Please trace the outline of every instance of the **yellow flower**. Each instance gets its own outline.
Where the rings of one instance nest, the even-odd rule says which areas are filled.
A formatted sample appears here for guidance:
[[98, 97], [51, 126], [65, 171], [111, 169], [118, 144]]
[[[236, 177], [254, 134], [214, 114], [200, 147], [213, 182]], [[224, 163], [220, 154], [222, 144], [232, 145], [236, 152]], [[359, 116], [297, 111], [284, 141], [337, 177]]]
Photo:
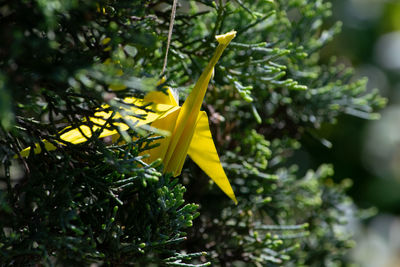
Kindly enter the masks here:
[[[127, 123], [115, 123], [123, 132], [129, 129], [128, 124], [137, 127], [148, 124], [155, 128], [169, 133], [165, 138], [158, 140], [159, 146], [147, 151], [151, 156], [145, 161], [150, 162], [160, 158], [164, 165], [164, 172], [170, 172], [175, 176], [180, 175], [187, 154], [220, 188], [226, 194], [237, 204], [237, 201], [228, 179], [222, 167], [210, 132], [207, 114], [200, 110], [209, 82], [213, 73], [214, 67], [226, 47], [235, 36], [236, 32], [232, 31], [215, 37], [219, 44], [213, 56], [199, 78], [190, 94], [181, 107], [177, 103], [170, 88], [168, 88], [168, 95], [161, 92], [151, 92], [142, 99], [132, 98], [124, 99], [125, 103], [140, 106], [151, 104], [148, 108], [155, 112], [147, 112], [141, 109], [131, 106], [121, 109], [132, 115], [122, 115], [118, 113], [112, 118], [116, 119], [121, 118]], [[89, 118], [95, 124], [92, 128], [84, 124], [78, 128], [65, 129], [60, 137], [63, 141], [75, 144], [85, 142], [97, 130], [102, 130], [99, 136], [100, 138], [112, 136], [114, 141], [119, 135], [117, 130], [101, 129], [112, 114], [112, 112], [95, 112], [95, 118]], [[50, 151], [57, 148], [44, 139], [45, 148]], [[25, 157], [29, 155], [30, 147], [19, 153]], [[146, 115], [145, 119], [139, 119], [131, 114], [140, 115]], [[40, 153], [41, 149], [37, 144], [33, 152]]]

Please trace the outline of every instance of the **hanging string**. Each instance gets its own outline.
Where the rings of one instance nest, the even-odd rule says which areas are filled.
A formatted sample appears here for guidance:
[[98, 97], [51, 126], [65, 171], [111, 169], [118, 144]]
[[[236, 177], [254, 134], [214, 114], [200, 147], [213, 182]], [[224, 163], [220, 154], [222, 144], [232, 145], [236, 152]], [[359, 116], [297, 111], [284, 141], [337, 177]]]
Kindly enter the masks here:
[[173, 0], [173, 3], [171, 12], [171, 16], [170, 20], [168, 36], [167, 40], [167, 44], [164, 61], [161, 74], [159, 75], [163, 75], [165, 71], [167, 63], [168, 53], [170, 45], [171, 39], [174, 23], [176, 11], [176, 8], [178, 0]]

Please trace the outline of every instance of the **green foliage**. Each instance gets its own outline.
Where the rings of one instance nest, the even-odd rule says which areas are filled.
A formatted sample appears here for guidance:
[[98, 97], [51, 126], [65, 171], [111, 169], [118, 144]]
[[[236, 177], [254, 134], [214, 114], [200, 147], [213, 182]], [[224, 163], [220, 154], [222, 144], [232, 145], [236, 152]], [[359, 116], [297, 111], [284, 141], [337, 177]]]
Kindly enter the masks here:
[[[236, 206], [212, 184], [203, 172], [188, 160], [180, 178], [174, 179], [163, 173], [159, 161], [147, 165], [143, 160], [144, 154], [158, 137], [134, 125], [116, 142], [97, 139], [97, 132], [82, 145], [62, 144], [59, 131], [67, 125], [92, 124], [88, 119], [96, 110], [119, 111], [124, 96], [142, 97], [146, 91], [156, 90], [165, 50], [171, 1], [166, 6], [160, 1], [74, 1], [0, 1], [0, 36], [3, 41], [0, 45], [0, 158], [2, 166], [0, 186], [0, 259], [3, 266], [36, 264], [53, 265], [145, 265], [190, 266], [252, 264], [256, 266], [275, 265], [327, 265], [345, 263], [347, 249], [353, 245], [345, 220], [356, 209], [345, 193], [349, 183], [336, 184], [332, 182], [333, 168], [329, 164], [302, 174], [297, 166], [287, 160], [301, 146], [300, 137], [306, 132], [314, 134], [322, 123], [334, 123], [339, 114], [345, 114], [370, 119], [377, 118], [377, 110], [386, 103], [375, 91], [367, 93], [364, 80], [352, 81], [351, 70], [332, 61], [323, 63], [320, 59], [320, 51], [340, 29], [340, 24], [324, 25], [326, 18], [330, 16], [330, 4], [322, 1], [292, 0], [266, 1], [182, 1], [175, 22], [166, 74], [170, 85], [178, 88], [183, 98], [199, 76], [215, 46], [214, 35], [235, 29], [238, 35], [227, 49], [216, 68], [214, 80], [207, 94], [204, 108], [209, 114], [215, 142], [239, 202]], [[15, 155], [24, 148], [39, 143], [44, 151], [43, 139], [52, 142], [58, 150], [16, 159]], [[118, 130], [117, 119], [109, 119], [107, 127]]]
[[[1, 225], [4, 230], [2, 234], [2, 259], [5, 263], [22, 265], [32, 261], [44, 261], [48, 264], [54, 263], [50, 256], [56, 256], [55, 262], [64, 265], [76, 265], [101, 261], [105, 264], [126, 264], [143, 260], [159, 262], [161, 258], [152, 258], [149, 254], [167, 252], [166, 246], [185, 240], [183, 229], [192, 225], [192, 220], [198, 216], [196, 204], [184, 204], [183, 195], [185, 188], [169, 177], [163, 176], [151, 166], [144, 166], [138, 153], [137, 142], [127, 145], [107, 148], [103, 147], [100, 151], [90, 148], [78, 147], [68, 153], [53, 153], [44, 161], [42, 157], [33, 156], [28, 161], [30, 174], [19, 182], [23, 185], [19, 188], [8, 188], [8, 204], [14, 208], [3, 207]], [[79, 153], [83, 148], [85, 153]]]

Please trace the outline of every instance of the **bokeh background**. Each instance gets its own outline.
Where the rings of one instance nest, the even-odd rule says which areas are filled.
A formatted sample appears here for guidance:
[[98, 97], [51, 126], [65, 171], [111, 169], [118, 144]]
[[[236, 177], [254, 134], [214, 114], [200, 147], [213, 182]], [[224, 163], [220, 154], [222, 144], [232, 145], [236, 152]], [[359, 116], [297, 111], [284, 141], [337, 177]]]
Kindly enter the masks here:
[[365, 213], [376, 213], [376, 215], [360, 222], [354, 222], [350, 224], [356, 236], [357, 246], [352, 252], [351, 257], [362, 266], [400, 266], [400, 0], [333, 0], [333, 14], [332, 21], [339, 20], [343, 22], [342, 33], [323, 51], [326, 58], [333, 55], [337, 57], [340, 63], [355, 66], [355, 77], [368, 77], [368, 86], [370, 90], [378, 88], [383, 96], [388, 98], [387, 107], [382, 111], [380, 120], [370, 121], [347, 116], [343, 116], [339, 118], [337, 125], [333, 126], [324, 125], [318, 135], [333, 143], [331, 149], [315, 138], [306, 138], [306, 151], [302, 155], [307, 166], [315, 167], [324, 162], [332, 162], [335, 167], [335, 179], [340, 180], [350, 176], [354, 182], [353, 186], [349, 193], [359, 207], [367, 209]]

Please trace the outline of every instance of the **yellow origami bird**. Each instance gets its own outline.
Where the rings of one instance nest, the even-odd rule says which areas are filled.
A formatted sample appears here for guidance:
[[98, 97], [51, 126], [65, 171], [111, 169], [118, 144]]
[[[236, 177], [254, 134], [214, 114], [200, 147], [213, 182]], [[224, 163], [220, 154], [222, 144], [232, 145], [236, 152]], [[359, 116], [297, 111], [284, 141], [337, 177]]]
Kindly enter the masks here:
[[[225, 34], [215, 36], [219, 44], [213, 56], [199, 78], [190, 94], [180, 108], [169, 87], [166, 94], [159, 92], [151, 92], [142, 99], [132, 98], [125, 98], [124, 102], [130, 106], [120, 108], [123, 116], [119, 113], [114, 115], [112, 119], [121, 119], [127, 123], [119, 122], [113, 124], [119, 127], [119, 131], [125, 131], [129, 129], [128, 124], [137, 127], [151, 123], [151, 127], [171, 133], [158, 141], [160, 145], [146, 152], [151, 156], [145, 160], [151, 162], [160, 158], [164, 165], [164, 172], [171, 172], [175, 178], [181, 173], [186, 156], [189, 155], [194, 162], [237, 204], [237, 201], [228, 179], [221, 165], [211, 134], [206, 112], [200, 110], [209, 82], [213, 73], [214, 67], [224, 50], [235, 36], [236, 32], [232, 31]], [[111, 137], [115, 140], [120, 136], [117, 130], [104, 127], [113, 112], [100, 111], [95, 113], [93, 118], [89, 118], [94, 126], [82, 125], [77, 128], [66, 127], [60, 137], [63, 141], [74, 144], [78, 144], [87, 141], [95, 131], [102, 130], [98, 138]], [[42, 140], [46, 150], [55, 150], [55, 146], [46, 140]], [[31, 151], [29, 147], [20, 152], [20, 156], [27, 157]], [[33, 153], [41, 153], [41, 147], [36, 143]], [[148, 106], [149, 112], [137, 107]], [[136, 115], [145, 115], [145, 119], [138, 119]]]

